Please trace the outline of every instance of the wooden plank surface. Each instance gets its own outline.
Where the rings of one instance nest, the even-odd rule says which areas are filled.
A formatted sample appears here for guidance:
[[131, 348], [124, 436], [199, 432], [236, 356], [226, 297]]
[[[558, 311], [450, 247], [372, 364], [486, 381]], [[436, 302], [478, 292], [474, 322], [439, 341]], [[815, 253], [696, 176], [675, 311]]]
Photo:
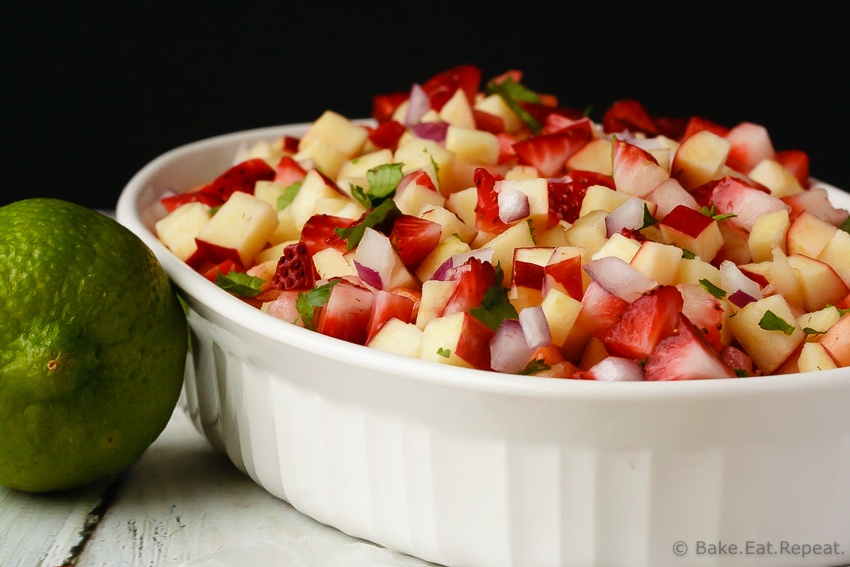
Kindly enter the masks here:
[[387, 567], [417, 567], [429, 564], [361, 541], [313, 521], [264, 491], [210, 446], [178, 408], [162, 435], [129, 470], [113, 481], [57, 495], [32, 495], [0, 488], [0, 567], [53, 567], [72, 564], [79, 567], [164, 566], [201, 567], [225, 567], [245, 565], [322, 567], [326, 565], [381, 565]]

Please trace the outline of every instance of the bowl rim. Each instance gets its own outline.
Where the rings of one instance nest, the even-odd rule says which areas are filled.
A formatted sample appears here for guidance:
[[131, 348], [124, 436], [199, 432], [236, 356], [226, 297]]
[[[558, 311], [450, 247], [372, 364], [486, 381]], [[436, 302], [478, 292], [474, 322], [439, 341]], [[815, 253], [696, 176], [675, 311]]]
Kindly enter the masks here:
[[[737, 398], [768, 393], [792, 393], [802, 389], [834, 389], [850, 385], [850, 369], [840, 368], [817, 372], [742, 378], [723, 378], [679, 381], [617, 382], [565, 379], [509, 374], [452, 366], [380, 351], [323, 335], [276, 318], [244, 302], [212, 284], [179, 259], [158, 240], [141, 216], [143, 192], [152, 192], [159, 197], [166, 191], [152, 187], [152, 180], [162, 168], [185, 157], [204, 153], [210, 149], [229, 146], [236, 148], [255, 141], [302, 133], [311, 123], [296, 123], [235, 131], [206, 138], [178, 146], [159, 155], [134, 174], [120, 193], [116, 207], [116, 219], [140, 238], [154, 253], [170, 278], [182, 292], [196, 300], [213, 313], [246, 331], [306, 352], [321, 353], [326, 358], [406, 379], [520, 398], [560, 399], [564, 398], [618, 400], [651, 399], [662, 400]], [[825, 188], [830, 195], [847, 193], [826, 183], [813, 179], [814, 183]], [[374, 123], [368, 119], [355, 119], [360, 124]]]

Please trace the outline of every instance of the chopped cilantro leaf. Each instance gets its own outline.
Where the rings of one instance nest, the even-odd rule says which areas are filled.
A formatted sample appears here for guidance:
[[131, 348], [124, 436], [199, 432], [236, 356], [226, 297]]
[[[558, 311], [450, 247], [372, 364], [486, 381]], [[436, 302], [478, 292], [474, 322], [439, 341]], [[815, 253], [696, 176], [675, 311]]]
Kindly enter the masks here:
[[777, 330], [782, 332], [787, 335], [793, 334], [795, 327], [791, 325], [771, 311], [767, 310], [759, 322], [759, 327], [765, 330]]
[[749, 377], [750, 373], [745, 369], [741, 368], [735, 368], [734, 371], [736, 377]]
[[728, 213], [718, 214], [716, 211], [716, 207], [714, 203], [712, 203], [710, 208], [704, 205], [700, 210], [701, 213], [705, 215], [710, 217], [716, 221], [720, 221], [735, 217], [736, 215], [733, 213]]
[[276, 200], [276, 209], [279, 213], [281, 211], [291, 204], [297, 195], [302, 185], [302, 181], [297, 181], [286, 187], [284, 191]]
[[366, 228], [374, 228], [385, 223], [389, 224], [393, 222], [401, 213], [393, 200], [387, 199], [379, 205], [368, 212], [364, 216], [360, 221], [346, 228], [336, 228], [334, 232], [342, 238], [347, 240], [347, 250], [350, 250], [357, 246], [365, 232]]
[[448, 358], [451, 356], [451, 350], [440, 347], [439, 349], [438, 347], [437, 353], [438, 355], [443, 357]]
[[716, 298], [721, 299], [727, 295], [726, 291], [720, 288], [707, 279], [700, 279], [699, 284], [707, 291]]
[[534, 134], [539, 134], [542, 129], [540, 122], [522, 106], [522, 102], [536, 104], [540, 102], [539, 96], [534, 92], [519, 83], [516, 83], [512, 78], [508, 77], [500, 83], [490, 81], [487, 86], [487, 93], [499, 95], [505, 103], [523, 122]]
[[550, 366], [541, 360], [531, 360], [518, 374], [525, 375], [533, 375], [550, 369]]
[[260, 293], [261, 287], [265, 280], [261, 278], [248, 275], [242, 272], [232, 271], [226, 275], [219, 271], [215, 281], [217, 286], [233, 294], [244, 297], [254, 297]]
[[805, 327], [802, 329], [805, 334], [810, 335], [816, 335], [823, 334], [823, 331], [819, 331], [810, 327]]
[[296, 308], [299, 314], [299, 317], [307, 329], [314, 330], [314, 325], [313, 320], [315, 309], [323, 306], [328, 302], [332, 288], [341, 280], [332, 280], [324, 284], [316, 287], [305, 292], [299, 292], [296, 301]]
[[658, 223], [658, 221], [651, 213], [648, 206], [645, 203], [644, 208], [643, 224], [639, 230], [642, 230]]
[[844, 231], [848, 233], [850, 233], [850, 216], [848, 216], [848, 218], [841, 224], [839, 228]]
[[370, 208], [380, 204], [392, 196], [404, 175], [402, 171], [403, 163], [393, 163], [380, 165], [370, 169], [366, 173], [366, 179], [369, 185], [367, 190], [357, 186], [352, 186], [351, 190], [353, 197], [367, 208]]
[[696, 258], [696, 254], [693, 252], [689, 250], [683, 248], [682, 251], [682, 258], [691, 260]]
[[500, 264], [495, 267], [495, 283], [485, 293], [480, 306], [475, 308], [470, 309], [469, 313], [476, 318], [495, 331], [504, 319], [514, 319], [518, 318], [517, 311], [508, 299], [508, 289], [502, 286], [503, 277], [504, 277]]

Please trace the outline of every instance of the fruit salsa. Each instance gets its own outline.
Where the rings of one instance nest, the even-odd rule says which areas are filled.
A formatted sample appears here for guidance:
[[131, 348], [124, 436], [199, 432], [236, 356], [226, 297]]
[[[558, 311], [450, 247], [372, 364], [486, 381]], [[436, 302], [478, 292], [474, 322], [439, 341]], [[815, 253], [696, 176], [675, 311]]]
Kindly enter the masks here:
[[479, 68], [460, 64], [404, 91], [374, 96], [371, 120], [352, 120], [328, 109], [300, 135], [256, 143], [205, 185], [160, 199], [167, 213], [155, 226], [158, 237], [172, 252], [221, 288], [275, 317], [339, 339], [406, 356], [470, 368], [547, 377], [619, 381], [733, 378], [822, 370], [850, 365], [850, 224], [847, 211], [832, 204], [828, 189], [810, 181], [808, 154], [798, 149], [776, 151], [765, 127], [747, 121], [729, 128], [697, 116], [686, 119], [656, 116], [635, 100], [616, 101], [597, 124], [581, 111], [560, 105], [557, 97], [528, 89], [520, 71], [509, 71], [482, 84]]

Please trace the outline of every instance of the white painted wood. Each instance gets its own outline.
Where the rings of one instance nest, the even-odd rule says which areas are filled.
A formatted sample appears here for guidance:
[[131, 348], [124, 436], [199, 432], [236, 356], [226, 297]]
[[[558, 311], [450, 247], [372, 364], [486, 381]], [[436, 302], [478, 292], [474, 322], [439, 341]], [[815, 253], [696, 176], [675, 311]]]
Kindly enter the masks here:
[[339, 565], [381, 565], [387, 567], [420, 567], [428, 564], [355, 539], [307, 518], [251, 481], [203, 439], [179, 408], [160, 437], [125, 474], [118, 478], [114, 498], [87, 541], [81, 535], [90, 513], [100, 504], [108, 483], [58, 495], [31, 495], [0, 488], [0, 567], [57, 567], [77, 553], [77, 567], [170, 566], [199, 567], [222, 567], [262, 564], [266, 567], [299, 565], [323, 567], [330, 562]]

